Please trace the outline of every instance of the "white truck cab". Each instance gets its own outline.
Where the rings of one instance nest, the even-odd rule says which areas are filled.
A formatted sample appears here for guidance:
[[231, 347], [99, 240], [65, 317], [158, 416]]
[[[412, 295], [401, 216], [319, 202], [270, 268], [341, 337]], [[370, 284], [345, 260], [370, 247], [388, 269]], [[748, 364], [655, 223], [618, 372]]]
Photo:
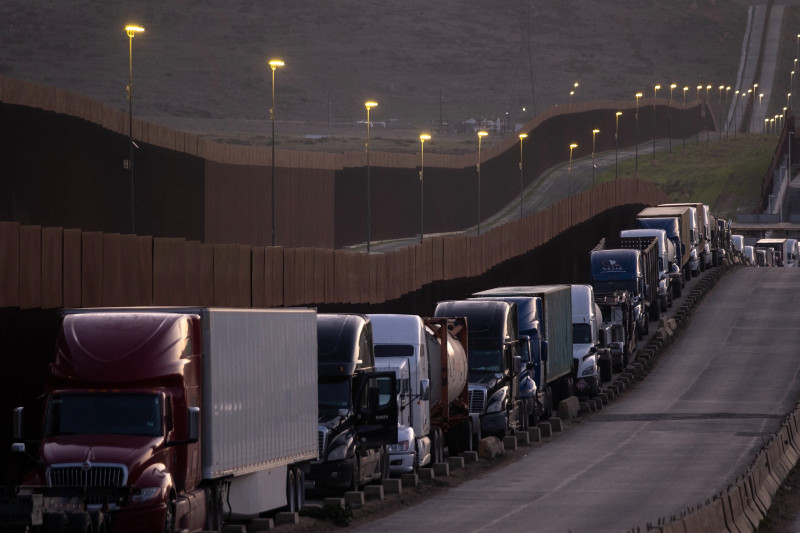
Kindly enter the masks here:
[[423, 399], [421, 389], [425, 387], [429, 376], [425, 329], [422, 319], [418, 316], [412, 315], [370, 314], [369, 318], [372, 323], [373, 340], [376, 369], [394, 371], [397, 378], [400, 397], [400, 408], [398, 425], [398, 443], [389, 446], [390, 464], [390, 474], [412, 473], [420, 466], [428, 465], [431, 461], [430, 416], [429, 399]]
[[601, 380], [598, 349], [599, 343], [599, 330], [602, 326], [602, 315], [599, 307], [595, 302], [593, 286], [589, 285], [570, 285], [572, 305], [573, 341], [573, 356], [576, 369], [575, 382], [575, 389], [581, 395], [594, 397], [600, 392]]

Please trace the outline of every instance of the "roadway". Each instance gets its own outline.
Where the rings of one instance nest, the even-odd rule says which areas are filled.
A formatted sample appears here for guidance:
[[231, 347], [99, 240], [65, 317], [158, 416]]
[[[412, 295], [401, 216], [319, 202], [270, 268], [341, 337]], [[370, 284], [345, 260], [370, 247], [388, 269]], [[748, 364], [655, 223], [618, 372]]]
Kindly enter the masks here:
[[795, 269], [739, 268], [721, 279], [698, 307], [690, 323], [648, 377], [622, 399], [544, 446], [532, 450], [525, 458], [378, 521], [367, 524], [358, 531], [408, 531], [420, 526], [439, 532], [511, 531], [564, 532], [571, 531], [616, 532], [645, 526], [700, 503], [726, 487], [742, 473], [755, 456], [764, 441], [779, 428], [782, 418], [794, 407], [800, 395], [798, 345], [800, 341], [800, 307], [792, 304], [800, 290], [800, 277]]

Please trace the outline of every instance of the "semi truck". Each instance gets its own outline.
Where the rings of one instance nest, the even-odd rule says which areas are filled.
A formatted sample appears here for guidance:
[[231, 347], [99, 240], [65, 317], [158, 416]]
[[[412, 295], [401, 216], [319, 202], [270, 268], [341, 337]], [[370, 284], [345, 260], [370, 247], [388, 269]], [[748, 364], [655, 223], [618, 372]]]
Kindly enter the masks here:
[[611, 363], [610, 369], [601, 356], [601, 374], [610, 377], [610, 370], [620, 370], [627, 366], [636, 350], [638, 329], [634, 314], [635, 305], [631, 293], [627, 291], [616, 291], [605, 294], [595, 294], [595, 301], [600, 309], [603, 320], [603, 324], [600, 333], [600, 340], [602, 347], [608, 349]]
[[476, 441], [487, 435], [505, 436], [517, 430], [527, 430], [529, 417], [525, 409], [525, 403], [521, 400], [519, 383], [521, 364], [519, 353], [519, 343], [517, 309], [515, 304], [499, 301], [456, 300], [439, 302], [435, 308], [434, 317], [453, 317], [462, 316], [467, 318], [468, 338], [468, 378], [470, 415], [473, 419], [473, 436]]
[[543, 354], [541, 358], [544, 363], [544, 374], [541, 387], [545, 387], [545, 402], [542, 418], [548, 418], [553, 410], [557, 408], [559, 402], [574, 395], [574, 376], [577, 371], [573, 356], [573, 351], [571, 291], [569, 285], [533, 285], [500, 287], [474, 293], [472, 297], [481, 298], [535, 297], [540, 299], [542, 306], [540, 325], [543, 342]]
[[764, 238], [757, 240], [754, 246], [755, 250], [767, 250], [772, 249], [773, 261], [769, 262], [770, 266], [782, 267], [786, 265], [790, 253], [788, 245], [788, 240], [784, 238]]
[[661, 311], [665, 313], [675, 297], [681, 297], [681, 276], [676, 257], [674, 244], [668, 239], [664, 230], [660, 229], [632, 229], [620, 231], [620, 238], [632, 237], [657, 238], [658, 272], [658, 293]]
[[[639, 293], [632, 291], [634, 295], [643, 298], [647, 314], [650, 320], [655, 321], [660, 318], [661, 304], [661, 294], [666, 298], [666, 277], [661, 278], [660, 273], [658, 246], [658, 238], [649, 236], [629, 236], [620, 238], [610, 237], [600, 241], [594, 250], [638, 250], [643, 280], [643, 292]], [[607, 273], [608, 269], [605, 263], [592, 262], [592, 276], [599, 272]], [[604, 255], [606, 261], [613, 260], [614, 252]], [[600, 271], [596, 270], [596, 266], [601, 266]], [[611, 276], [615, 279], [622, 279], [617, 276]]]
[[700, 202], [686, 202], [682, 203], [676, 203], [660, 204], [659, 207], [690, 207], [694, 216], [696, 231], [696, 248], [698, 252], [698, 256], [699, 270], [703, 271], [716, 265], [717, 247], [713, 245], [714, 237], [718, 230], [716, 226], [716, 217], [712, 216], [708, 206]]
[[252, 517], [283, 506], [295, 511], [304, 501], [304, 475], [317, 455], [316, 312], [310, 309], [254, 310], [211, 308], [159, 308], [99, 309], [65, 310], [56, 342], [55, 357], [48, 370], [41, 439], [22, 441], [23, 406], [14, 410], [14, 450], [32, 461], [33, 468], [2, 506], [1, 529], [27, 531], [95, 531], [132, 532], [221, 530], [225, 521]]
[[397, 442], [389, 445], [390, 473], [396, 475], [416, 472], [420, 466], [444, 462], [444, 447], [452, 455], [473, 449], [472, 420], [469, 414], [469, 395], [467, 383], [467, 360], [468, 338], [465, 318], [424, 318], [414, 315], [384, 314], [370, 314], [377, 369], [394, 371], [399, 383], [401, 404]]
[[387, 478], [389, 474], [389, 461], [388, 446], [398, 442], [398, 387], [394, 371], [376, 371], [373, 344], [372, 325], [368, 316], [359, 314], [317, 314], [316, 323], [316, 335], [318, 346], [318, 458], [311, 462], [307, 477], [318, 493], [347, 490], [357, 490], [366, 483]]
[[[547, 350], [543, 335], [542, 323], [543, 309], [541, 298], [524, 296], [490, 296], [484, 298], [516, 304], [517, 310], [521, 361], [520, 382], [520, 399], [525, 405], [525, 410], [528, 414], [530, 427], [535, 427], [540, 419], [552, 417], [553, 403], [553, 396], [549, 385], [545, 380], [545, 374], [543, 366], [543, 355]], [[482, 299], [479, 297], [473, 297], [469, 299]], [[544, 355], [545, 361], [548, 356]]]
[[[591, 285], [570, 285], [571, 291], [572, 319], [573, 329], [573, 356], [576, 372], [574, 378], [576, 391], [583, 396], [595, 397], [599, 394], [601, 387], [601, 349], [599, 336], [603, 326], [603, 320], [601, 311], [595, 300], [594, 291]], [[610, 365], [610, 351], [606, 351], [607, 360]]]
[[648, 207], [637, 213], [636, 222], [637, 228], [658, 228], [663, 229], [667, 232], [667, 236], [672, 240], [676, 248], [676, 253], [679, 257], [679, 266], [684, 277], [684, 283], [690, 280], [693, 272], [699, 270], [699, 262], [694, 239], [691, 232], [692, 222], [691, 209], [687, 207], [676, 206], [672, 207]]

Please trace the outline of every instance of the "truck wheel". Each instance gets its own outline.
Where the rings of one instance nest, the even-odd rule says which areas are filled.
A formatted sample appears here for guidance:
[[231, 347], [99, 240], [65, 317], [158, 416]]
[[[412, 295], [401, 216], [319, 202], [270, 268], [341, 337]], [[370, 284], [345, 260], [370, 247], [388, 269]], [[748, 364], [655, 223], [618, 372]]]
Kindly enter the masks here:
[[544, 395], [544, 403], [542, 411], [542, 419], [546, 420], [552, 417], [553, 411], [553, 404], [552, 389], [548, 386], [546, 391]]
[[67, 530], [68, 520], [66, 514], [62, 513], [45, 513], [43, 517], [43, 529], [44, 533], [61, 533]]
[[599, 366], [600, 368], [600, 378], [602, 382], [606, 382], [611, 381], [612, 377], [612, 361], [609, 359], [602, 359]]
[[477, 448], [473, 444], [473, 427], [471, 418], [467, 418], [467, 420], [461, 424], [460, 423], [459, 429], [462, 451], [473, 451]]
[[479, 423], [476, 431], [473, 426], [472, 434], [473, 450], [479, 450], [479, 444], [482, 439], [482, 430]]
[[297, 504], [296, 497], [297, 493], [296, 486], [296, 482], [293, 468], [287, 468], [286, 485], [286, 493], [287, 509], [289, 512], [293, 512], [297, 511]]
[[678, 282], [673, 283], [673, 290], [674, 298], [680, 297], [682, 293], [682, 284], [679, 280]]
[[68, 529], [69, 533], [93, 533], [92, 523], [91, 518], [88, 513], [82, 512], [76, 512], [70, 514], [68, 519], [69, 523]]
[[529, 427], [529, 416], [527, 406], [527, 402], [521, 402], [520, 413], [520, 421], [519, 425], [521, 431], [528, 431]]
[[533, 404], [533, 408], [531, 413], [529, 413], [528, 428], [534, 428], [538, 426], [539, 418], [539, 408], [538, 403], [534, 398]]
[[660, 309], [662, 313], [668, 312], [667, 311], [669, 304], [669, 299], [668, 295], [666, 295], [659, 297]]
[[302, 509], [305, 505], [305, 474], [301, 468], [295, 468], [295, 483], [297, 492], [296, 499], [297, 507], [298, 511]]
[[360, 474], [359, 461], [358, 454], [354, 454], [353, 471], [352, 476], [348, 490], [353, 491], [358, 491], [360, 488]]
[[[104, 515], [103, 515], [102, 511], [91, 511], [90, 514], [93, 530], [94, 533], [106, 533], [107, 529]], [[167, 510], [168, 514], [169, 522], [171, 524], [172, 520], [169, 514], [171, 509], [169, 505]], [[165, 533], [172, 533], [173, 529], [167, 530], [165, 526]]]
[[389, 479], [390, 475], [390, 458], [387, 446], [383, 446], [381, 450], [381, 458], [380, 465], [381, 465], [380, 478], [377, 480], [381, 485], [384, 479]]
[[436, 440], [436, 455], [437, 461], [435, 462], [442, 463], [445, 461], [444, 452], [444, 435], [439, 427], [435, 428]]

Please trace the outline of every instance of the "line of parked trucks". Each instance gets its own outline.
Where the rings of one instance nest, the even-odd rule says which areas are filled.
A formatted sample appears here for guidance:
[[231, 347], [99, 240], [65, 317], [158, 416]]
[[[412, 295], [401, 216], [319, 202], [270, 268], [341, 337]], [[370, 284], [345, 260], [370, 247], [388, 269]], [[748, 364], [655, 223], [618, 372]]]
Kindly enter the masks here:
[[601, 241], [590, 253], [589, 284], [501, 287], [478, 292], [465, 299], [438, 302], [432, 317], [394, 314], [321, 314], [312, 309], [129, 308], [65, 310], [48, 374], [41, 436], [25, 441], [23, 407], [14, 410], [14, 452], [32, 467], [21, 483], [0, 494], [0, 529], [24, 531], [136, 532], [171, 531], [222, 531], [223, 524], [248, 520], [276, 509], [297, 510], [303, 505], [307, 488], [319, 493], [353, 490], [390, 476], [411, 472], [477, 446], [482, 438], [525, 430], [552, 416], [561, 401], [573, 395], [596, 396], [605, 382], [634, 357], [638, 341], [680, 293], [687, 279], [724, 259], [731, 241], [726, 222], [716, 219], [702, 203], [645, 208], [636, 218], [637, 227]]
[[800, 244], [797, 239], [789, 238], [764, 238], [756, 240], [753, 245], [745, 245], [745, 238], [741, 235], [731, 235], [733, 253], [749, 266], [762, 267], [797, 267], [800, 254]]

